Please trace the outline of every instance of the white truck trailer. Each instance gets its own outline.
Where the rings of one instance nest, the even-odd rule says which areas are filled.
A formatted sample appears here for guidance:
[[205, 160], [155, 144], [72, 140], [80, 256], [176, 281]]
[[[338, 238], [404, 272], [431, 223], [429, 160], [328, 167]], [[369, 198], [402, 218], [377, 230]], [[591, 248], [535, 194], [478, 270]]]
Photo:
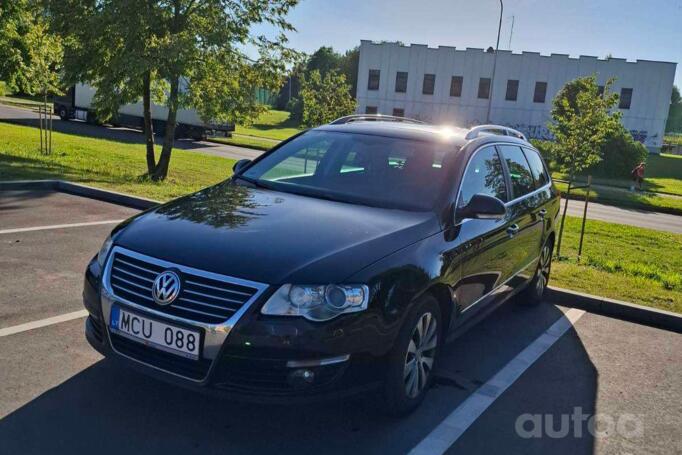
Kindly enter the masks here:
[[[92, 106], [92, 102], [95, 92], [94, 88], [85, 84], [77, 84], [69, 89], [63, 96], [56, 97], [54, 103], [54, 112], [63, 120], [77, 119], [94, 124], [100, 123]], [[196, 111], [191, 109], [179, 109], [177, 113], [177, 124], [175, 132], [175, 138], [191, 138], [197, 140], [202, 140], [209, 136], [221, 135], [226, 136], [235, 129], [234, 124], [220, 124], [203, 122]], [[143, 129], [143, 107], [141, 102], [125, 105], [120, 107], [116, 116], [110, 120], [113, 125], [139, 129]], [[153, 130], [156, 135], [163, 135], [165, 131], [168, 107], [152, 103]]]

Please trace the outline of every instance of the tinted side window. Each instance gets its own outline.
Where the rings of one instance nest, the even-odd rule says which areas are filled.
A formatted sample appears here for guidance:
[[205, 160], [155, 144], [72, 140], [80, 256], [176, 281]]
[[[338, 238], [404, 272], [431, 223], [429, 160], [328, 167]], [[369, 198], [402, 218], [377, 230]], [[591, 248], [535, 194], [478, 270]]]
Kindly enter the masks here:
[[505, 159], [510, 175], [512, 187], [512, 198], [518, 198], [534, 190], [534, 182], [530, 168], [528, 163], [521, 148], [517, 146], [500, 146], [503, 158]]
[[535, 151], [530, 149], [523, 149], [525, 155], [530, 166], [533, 177], [536, 183], [537, 188], [541, 187], [545, 185], [549, 182], [549, 177], [546, 169], [539, 154]]
[[508, 200], [505, 181], [501, 161], [495, 147], [487, 147], [478, 151], [471, 159], [466, 170], [461, 186], [458, 204], [459, 208], [467, 205], [473, 195], [480, 193], [496, 197], [504, 201]]

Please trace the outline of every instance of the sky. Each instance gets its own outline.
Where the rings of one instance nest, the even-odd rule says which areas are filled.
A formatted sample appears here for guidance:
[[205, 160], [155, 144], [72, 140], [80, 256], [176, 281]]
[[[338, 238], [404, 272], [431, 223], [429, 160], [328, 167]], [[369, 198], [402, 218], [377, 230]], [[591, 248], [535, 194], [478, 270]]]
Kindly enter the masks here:
[[[515, 52], [528, 51], [604, 57], [609, 54], [619, 58], [667, 61], [678, 63], [675, 80], [677, 86], [682, 87], [682, 6], [682, 0], [651, 0], [647, 1], [627, 0], [505, 0], [500, 43], [500, 49], [510, 49]], [[435, 47], [442, 45], [464, 48], [469, 47], [486, 48], [495, 45], [500, 8], [498, 0], [302, 0], [287, 16], [298, 32], [289, 33], [290, 45], [295, 49], [309, 53], [324, 45], [343, 51], [359, 45], [361, 39], [423, 44]], [[514, 26], [509, 47], [512, 17], [514, 15]]]

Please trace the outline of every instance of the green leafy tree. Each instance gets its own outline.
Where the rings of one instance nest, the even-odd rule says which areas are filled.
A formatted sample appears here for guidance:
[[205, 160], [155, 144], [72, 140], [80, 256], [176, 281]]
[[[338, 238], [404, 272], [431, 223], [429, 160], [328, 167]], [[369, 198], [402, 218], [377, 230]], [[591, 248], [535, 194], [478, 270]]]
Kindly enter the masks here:
[[312, 127], [327, 123], [337, 118], [351, 114], [355, 111], [356, 103], [349, 93], [349, 88], [345, 76], [334, 71], [327, 73], [323, 78], [318, 70], [314, 70], [306, 77], [302, 78], [300, 96], [302, 107], [302, 119], [305, 126]]
[[562, 170], [568, 172], [571, 179], [577, 174], [598, 163], [602, 160], [601, 147], [610, 135], [622, 128], [620, 112], [613, 110], [618, 101], [618, 95], [609, 91], [614, 81], [610, 80], [604, 85], [604, 93], [600, 95], [595, 75], [576, 79], [565, 84], [554, 99], [551, 114], [553, 119], [548, 126], [556, 141], [556, 146], [553, 154], [555, 162]]
[[677, 86], [673, 86], [671, 98], [671, 105], [670, 105], [668, 117], [666, 125], [666, 132], [682, 132], [682, 99], [679, 88]]
[[[286, 65], [295, 58], [296, 53], [287, 47], [286, 32], [294, 29], [285, 19], [288, 12], [299, 0], [175, 0], [171, 2], [156, 0], [104, 0], [94, 3], [88, 0], [51, 0], [51, 7], [61, 32], [67, 36], [69, 61], [75, 64], [70, 70], [70, 78], [92, 83], [97, 88], [96, 105], [103, 111], [113, 115], [114, 107], [143, 97], [148, 144], [147, 163], [151, 179], [162, 180], [167, 176], [174, 142], [178, 110], [182, 108], [195, 108], [206, 123], [231, 121], [249, 123], [265, 109], [254, 97], [255, 90], [261, 88], [276, 90], [281, 85]], [[155, 86], [165, 87], [161, 93], [168, 110], [162, 149], [157, 161], [153, 154], [153, 145], [150, 141], [151, 119], [147, 107]], [[255, 34], [254, 27], [263, 23], [269, 24], [277, 31], [274, 39]], [[67, 26], [75, 15], [82, 30], [70, 31]], [[248, 58], [244, 48], [253, 49], [259, 56], [255, 59]]]
[[62, 93], [60, 77], [62, 67], [63, 51], [61, 38], [50, 31], [49, 24], [49, 17], [38, 0], [0, 0], [0, 78], [9, 82], [10, 89], [19, 91], [31, 95], [40, 95], [43, 100], [40, 124], [41, 151], [51, 153], [51, 110], [48, 106], [48, 96]]

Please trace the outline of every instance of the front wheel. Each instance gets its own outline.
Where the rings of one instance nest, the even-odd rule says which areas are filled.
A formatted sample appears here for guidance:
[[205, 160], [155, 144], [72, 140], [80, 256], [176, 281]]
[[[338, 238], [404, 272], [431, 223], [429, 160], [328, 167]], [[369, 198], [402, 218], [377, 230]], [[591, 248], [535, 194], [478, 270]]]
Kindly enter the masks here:
[[544, 294], [550, 279], [553, 247], [553, 242], [549, 241], [542, 248], [535, 274], [530, 282], [518, 298], [518, 302], [527, 305], [537, 305], [543, 300]]
[[422, 401], [432, 381], [442, 336], [442, 328], [440, 308], [434, 297], [428, 295], [421, 298], [410, 316], [402, 328], [388, 359], [388, 368], [384, 391], [384, 400], [385, 410], [392, 415], [402, 415], [413, 411]]

